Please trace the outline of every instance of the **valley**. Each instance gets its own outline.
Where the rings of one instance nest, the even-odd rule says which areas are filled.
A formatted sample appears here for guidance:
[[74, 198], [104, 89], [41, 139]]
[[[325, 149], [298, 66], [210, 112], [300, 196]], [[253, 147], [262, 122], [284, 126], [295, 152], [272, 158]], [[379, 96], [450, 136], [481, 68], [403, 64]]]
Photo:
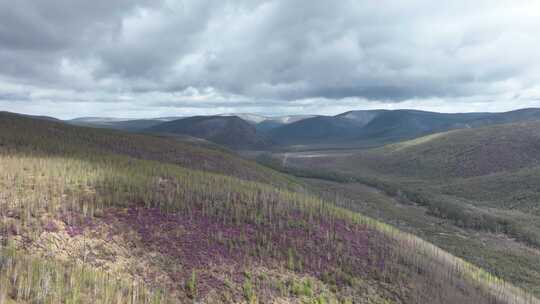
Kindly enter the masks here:
[[68, 0], [0, 0], [0, 304], [540, 304], [540, 46], [540, 1], [344, 1]]
[[[491, 262], [480, 263], [472, 258], [472, 251], [461, 254], [455, 250], [463, 245], [480, 247], [480, 242], [498, 243], [489, 248], [501, 248], [510, 244], [517, 248], [507, 254], [492, 252], [499, 258], [533, 259], [533, 254], [527, 255], [515, 242], [484, 234], [473, 237], [448, 221], [441, 225], [437, 217], [427, 217], [423, 206], [405, 207], [408, 203], [399, 202], [373, 187], [294, 177], [241, 158], [228, 150], [211, 144], [199, 145], [177, 138], [73, 126], [58, 122], [4, 113], [0, 116], [1, 211], [0, 300], [9, 303], [92, 303], [183, 303], [192, 301], [262, 303], [502, 303], [538, 303], [531, 293], [538, 292], [531, 287], [536, 278], [533, 266], [527, 278], [521, 273], [510, 275], [499, 268], [489, 268]], [[337, 159], [355, 157], [356, 153], [334, 152], [316, 156]], [[300, 165], [299, 160], [314, 159], [310, 153], [290, 157], [286, 164]], [[456, 244], [444, 246], [438, 239], [447, 239]], [[464, 258], [469, 262], [449, 254], [446, 250]]]
[[315, 191], [324, 197], [339, 198], [343, 207], [363, 213], [415, 234], [463, 258], [537, 294], [540, 270], [535, 266], [540, 265], [538, 214], [538, 137], [540, 126], [538, 122], [524, 122], [439, 133], [378, 148], [335, 152], [321, 151], [278, 153], [259, 158], [260, 162], [288, 173], [305, 178]]

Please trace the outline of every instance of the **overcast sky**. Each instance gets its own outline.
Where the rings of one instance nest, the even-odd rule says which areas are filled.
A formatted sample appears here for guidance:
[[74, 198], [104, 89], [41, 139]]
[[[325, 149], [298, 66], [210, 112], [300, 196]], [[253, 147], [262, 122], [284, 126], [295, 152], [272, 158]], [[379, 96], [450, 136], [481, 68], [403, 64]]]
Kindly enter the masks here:
[[540, 1], [475, 1], [465, 0], [443, 1], [360, 1], [295, 0], [272, 1], [240, 0], [194, 1], [62, 0], [0, 0], [0, 110], [69, 118], [80, 116], [144, 117], [245, 112], [271, 115], [288, 114], [335, 114], [353, 109], [394, 108], [412, 108], [447, 112], [500, 111], [526, 107], [540, 107]]

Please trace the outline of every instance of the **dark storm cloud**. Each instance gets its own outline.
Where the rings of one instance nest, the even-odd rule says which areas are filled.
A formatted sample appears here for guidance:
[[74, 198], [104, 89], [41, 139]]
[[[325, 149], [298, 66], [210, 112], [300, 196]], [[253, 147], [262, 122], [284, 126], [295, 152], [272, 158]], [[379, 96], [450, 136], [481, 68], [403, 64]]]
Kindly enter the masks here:
[[536, 33], [540, 23], [534, 14], [540, 7], [533, 2], [453, 1], [449, 3], [430, 1], [215, 1], [211, 0], [183, 1], [138, 1], [0, 0], [0, 98], [6, 102], [13, 100], [33, 102], [86, 102], [94, 108], [106, 103], [130, 102], [142, 109], [187, 107], [204, 109], [226, 105], [231, 110], [257, 106], [262, 109], [273, 101], [284, 107], [321, 106], [354, 107], [355, 102], [400, 103], [419, 107], [434, 99], [465, 105], [467, 100], [504, 100], [506, 94], [537, 97], [540, 78], [540, 56], [537, 51], [540, 44]]
[[19, 82], [44, 84], [65, 85], [69, 86], [61, 76], [61, 59], [71, 58], [76, 61], [85, 61], [92, 53], [92, 48], [112, 36], [120, 30], [122, 13], [130, 12], [135, 6], [132, 1], [62, 1], [58, 0], [46, 1], [1, 1], [0, 2], [0, 63], [2, 76], [13, 78]]

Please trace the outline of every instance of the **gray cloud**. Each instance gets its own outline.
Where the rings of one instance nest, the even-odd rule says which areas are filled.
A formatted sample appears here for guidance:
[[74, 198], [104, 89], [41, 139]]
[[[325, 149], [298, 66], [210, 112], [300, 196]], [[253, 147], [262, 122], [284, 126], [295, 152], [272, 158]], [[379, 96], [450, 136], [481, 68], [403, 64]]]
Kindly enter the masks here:
[[[447, 3], [428, 1], [306, 1], [237, 1], [197, 0], [171, 1], [165, 0], [71, 1], [65, 0], [37, 1], [24, 0], [16, 1], [0, 0], [0, 106], [11, 109], [26, 103], [20, 110], [41, 111], [44, 105], [87, 104], [77, 107], [92, 114], [113, 108], [121, 115], [121, 105], [131, 104], [130, 108], [141, 116], [162, 111], [208, 112], [214, 106], [216, 110], [237, 111], [255, 110], [262, 112], [294, 111], [301, 112], [324, 109], [329, 112], [345, 109], [379, 106], [429, 108], [435, 99], [440, 108], [448, 109], [453, 103], [460, 112], [475, 108], [476, 104], [491, 101], [495, 109], [516, 108], [538, 99], [540, 75], [540, 43], [536, 33], [540, 23], [534, 14], [540, 7], [538, 3], [507, 1], [454, 1]], [[64, 111], [48, 106], [46, 114], [66, 115]]]

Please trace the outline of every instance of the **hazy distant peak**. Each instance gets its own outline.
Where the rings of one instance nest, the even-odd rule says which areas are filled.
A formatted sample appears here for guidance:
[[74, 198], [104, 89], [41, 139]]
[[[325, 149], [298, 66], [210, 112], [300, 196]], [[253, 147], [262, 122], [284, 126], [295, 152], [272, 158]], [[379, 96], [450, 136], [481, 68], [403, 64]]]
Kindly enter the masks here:
[[282, 116], [269, 118], [268, 120], [270, 120], [278, 122], [285, 124], [293, 123], [301, 120], [311, 118], [317, 116], [315, 115], [292, 115], [288, 116]]
[[382, 113], [386, 111], [384, 110], [361, 110], [357, 111], [351, 111], [340, 114], [335, 117], [338, 117], [345, 118], [353, 120], [360, 125], [366, 125]]
[[266, 116], [258, 115], [259, 114], [245, 113], [226, 113], [224, 114], [220, 114], [217, 116], [236, 116], [248, 122], [252, 123], [257, 124], [264, 121], [268, 119]]
[[282, 124], [286, 124], [293, 123], [297, 121], [313, 117], [316, 115], [296, 115], [274, 116], [266, 116], [257, 114], [249, 113], [228, 113], [226, 114], [220, 114], [217, 116], [236, 116], [246, 121], [254, 124], [258, 124], [264, 122], [273, 122]]
[[80, 117], [78, 118], [73, 119], [69, 120], [72, 122], [76, 122], [95, 123], [99, 123], [114, 122], [125, 121], [130, 120], [126, 118], [106, 117]]

